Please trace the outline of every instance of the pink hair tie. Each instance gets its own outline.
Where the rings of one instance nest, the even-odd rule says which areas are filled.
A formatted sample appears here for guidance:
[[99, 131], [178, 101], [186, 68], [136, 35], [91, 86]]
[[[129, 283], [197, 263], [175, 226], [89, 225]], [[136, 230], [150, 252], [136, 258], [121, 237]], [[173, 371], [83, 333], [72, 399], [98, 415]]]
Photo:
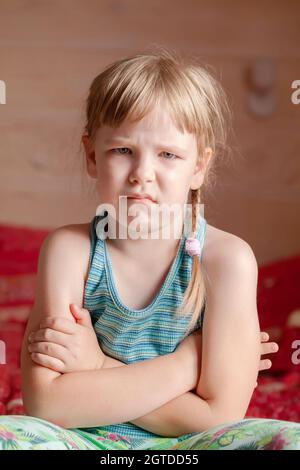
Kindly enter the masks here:
[[185, 250], [191, 257], [196, 255], [200, 255], [201, 254], [201, 250], [200, 243], [198, 239], [193, 237], [189, 237], [191, 238], [187, 238], [185, 244]]

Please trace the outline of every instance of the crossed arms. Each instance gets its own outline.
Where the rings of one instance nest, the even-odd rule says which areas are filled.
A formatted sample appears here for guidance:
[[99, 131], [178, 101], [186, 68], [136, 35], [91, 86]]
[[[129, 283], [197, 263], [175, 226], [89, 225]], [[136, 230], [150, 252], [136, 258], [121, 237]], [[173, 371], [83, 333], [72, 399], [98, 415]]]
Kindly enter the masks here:
[[261, 354], [258, 317], [256, 305], [257, 267], [255, 258], [249, 245], [236, 237], [229, 240], [223, 252], [206, 257], [206, 270], [208, 274], [207, 299], [203, 328], [201, 374], [195, 374], [197, 364], [191, 354], [172, 354], [128, 365], [113, 363], [110, 357], [101, 369], [72, 372], [63, 374], [34, 362], [28, 351], [28, 334], [37, 329], [43, 318], [54, 317], [70, 318], [68, 307], [71, 302], [82, 305], [83, 292], [87, 261], [81, 253], [89, 253], [89, 240], [83, 227], [69, 226], [55, 230], [45, 241], [40, 252], [36, 301], [32, 310], [23, 340], [21, 364], [22, 372], [22, 392], [27, 413], [69, 428], [99, 426], [130, 421], [154, 433], [169, 436], [176, 436], [192, 432], [200, 432], [216, 425], [244, 417], [256, 382]]

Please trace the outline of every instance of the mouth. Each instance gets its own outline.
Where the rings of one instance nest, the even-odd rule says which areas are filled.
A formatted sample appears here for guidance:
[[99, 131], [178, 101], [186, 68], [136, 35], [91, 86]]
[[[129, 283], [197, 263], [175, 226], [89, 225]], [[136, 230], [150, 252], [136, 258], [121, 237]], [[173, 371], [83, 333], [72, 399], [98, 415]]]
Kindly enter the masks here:
[[156, 203], [156, 202], [150, 195], [146, 194], [141, 195], [137, 194], [132, 194], [134, 195], [128, 195], [127, 198], [129, 200], [133, 200], [138, 201], [144, 203]]
[[141, 203], [148, 204], [154, 204], [157, 203], [150, 198], [144, 197], [146, 198], [136, 197], [127, 197], [128, 200], [130, 200]]

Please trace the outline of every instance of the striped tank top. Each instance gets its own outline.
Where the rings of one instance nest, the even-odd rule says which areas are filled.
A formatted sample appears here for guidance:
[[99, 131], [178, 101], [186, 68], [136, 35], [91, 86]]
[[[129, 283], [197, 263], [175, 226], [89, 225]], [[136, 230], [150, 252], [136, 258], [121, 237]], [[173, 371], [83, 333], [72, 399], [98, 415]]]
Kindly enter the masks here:
[[[181, 304], [192, 273], [192, 258], [184, 250], [186, 237], [183, 233], [180, 239], [176, 256], [159, 292], [148, 306], [142, 309], [136, 310], [128, 308], [120, 299], [115, 282], [111, 259], [105, 241], [97, 236], [96, 228], [101, 216], [95, 216], [92, 220], [90, 226], [90, 234], [91, 246], [88, 275], [84, 291], [83, 307], [90, 312], [92, 323], [100, 346], [104, 354], [128, 364], [156, 357], [174, 352], [178, 345], [184, 338], [191, 315], [179, 317], [175, 313], [176, 308]], [[158, 437], [158, 435], [143, 429], [129, 422], [92, 428], [83, 428], [90, 431], [100, 429], [134, 438]], [[199, 215], [197, 229], [197, 237], [200, 242], [201, 251], [200, 260], [202, 260], [202, 251], [204, 243], [207, 223], [205, 219]], [[193, 331], [202, 327], [205, 304], [204, 306]]]

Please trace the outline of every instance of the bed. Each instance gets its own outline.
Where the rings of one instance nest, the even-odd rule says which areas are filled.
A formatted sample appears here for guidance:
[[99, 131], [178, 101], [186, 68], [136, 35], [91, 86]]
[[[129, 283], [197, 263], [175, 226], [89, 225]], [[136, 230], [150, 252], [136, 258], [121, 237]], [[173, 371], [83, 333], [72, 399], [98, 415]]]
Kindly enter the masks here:
[[[271, 340], [278, 341], [280, 348], [279, 352], [271, 357], [273, 364], [272, 369], [260, 374], [257, 387], [247, 410], [246, 418], [268, 418], [300, 423], [300, 274], [300, 255], [291, 258], [277, 261], [259, 268], [258, 289], [258, 307], [261, 329], [269, 332]], [[0, 224], [0, 343], [1, 347], [0, 362], [0, 415], [25, 415], [22, 401], [20, 369], [20, 348], [29, 312], [32, 305], [35, 293], [37, 264], [39, 251], [42, 241], [49, 234], [47, 230], [30, 229], [25, 227], [14, 227]], [[297, 354], [297, 340], [299, 353]]]

